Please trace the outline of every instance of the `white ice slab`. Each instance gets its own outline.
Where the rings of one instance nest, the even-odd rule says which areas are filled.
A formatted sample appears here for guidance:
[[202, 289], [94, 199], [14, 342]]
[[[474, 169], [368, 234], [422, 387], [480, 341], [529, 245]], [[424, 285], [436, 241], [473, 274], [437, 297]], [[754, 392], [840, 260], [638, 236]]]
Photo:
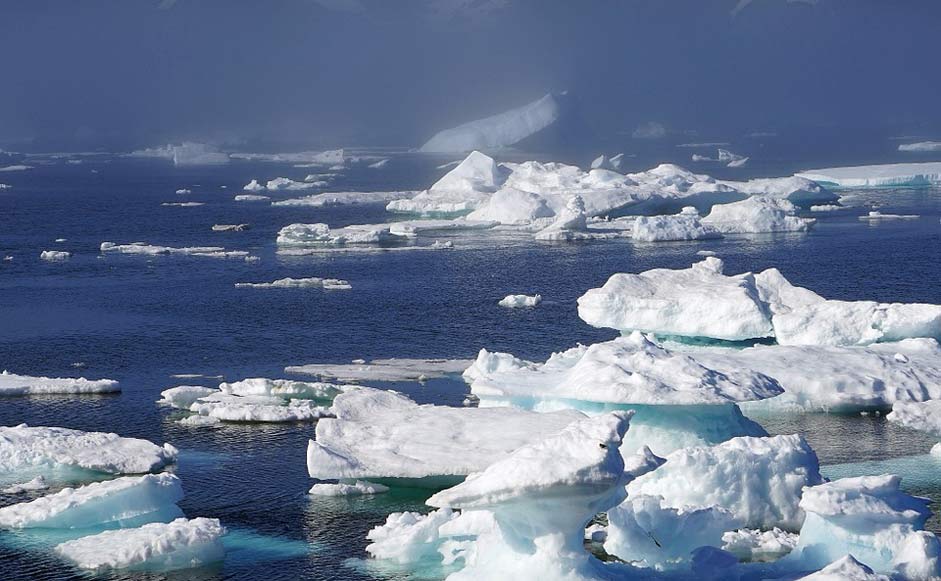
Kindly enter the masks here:
[[61, 378], [37, 377], [14, 374], [4, 370], [0, 375], [0, 396], [9, 395], [66, 394], [87, 394], [114, 393], [122, 391], [117, 381], [108, 379], [91, 380], [84, 378]]
[[390, 382], [407, 381], [419, 381], [462, 373], [474, 361], [461, 359], [380, 359], [369, 361], [354, 362], [349, 364], [311, 364], [286, 367], [284, 372], [314, 376], [324, 379], [331, 379], [343, 382], [353, 382], [386, 381]]
[[929, 162], [925, 163], [911, 163], [840, 167], [805, 170], [795, 175], [818, 182], [843, 187], [883, 187], [922, 186], [934, 184], [941, 184], [941, 162]]

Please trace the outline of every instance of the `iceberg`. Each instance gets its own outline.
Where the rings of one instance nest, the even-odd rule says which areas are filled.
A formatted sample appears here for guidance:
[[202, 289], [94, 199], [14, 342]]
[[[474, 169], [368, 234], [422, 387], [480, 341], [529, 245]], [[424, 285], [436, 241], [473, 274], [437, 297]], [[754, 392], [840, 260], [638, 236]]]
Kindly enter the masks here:
[[268, 191], [294, 191], [312, 189], [312, 188], [321, 187], [318, 183], [307, 182], [305, 181], [298, 182], [285, 177], [279, 177], [268, 181], [265, 187]]
[[426, 501], [432, 507], [462, 510], [462, 514], [481, 511], [490, 512], [497, 526], [479, 533], [474, 550], [465, 553], [465, 567], [448, 578], [452, 581], [483, 579], [527, 578], [581, 580], [606, 578], [603, 564], [584, 550], [583, 539], [586, 525], [593, 516], [618, 504], [624, 497], [625, 472], [618, 444], [628, 428], [631, 412], [614, 412], [577, 421], [558, 433], [524, 446], [458, 485], [435, 494]]
[[70, 252], [65, 251], [43, 250], [40, 255], [40, 259], [47, 261], [53, 262], [62, 261], [68, 260], [71, 256]]
[[187, 195], [192, 193], [191, 189], [184, 188], [180, 188], [175, 191], [176, 194], [181, 195]]
[[247, 194], [242, 194], [234, 196], [234, 201], [243, 202], [265, 201], [270, 200], [270, 196]]
[[576, 195], [569, 200], [564, 209], [560, 211], [554, 221], [549, 225], [535, 234], [535, 239], [547, 241], [571, 241], [595, 238], [594, 234], [588, 233], [587, 222], [587, 214], [584, 201], [581, 196]]
[[559, 119], [562, 109], [555, 95], [547, 94], [538, 100], [523, 106], [500, 114], [466, 123], [437, 133], [420, 148], [421, 153], [452, 153], [483, 149], [503, 148], [513, 145], [547, 128]]
[[695, 240], [714, 239], [723, 237], [720, 231], [710, 225], [704, 224], [695, 208], [690, 206], [683, 208], [678, 215], [640, 216], [635, 219], [632, 228], [632, 240], [646, 242]]
[[500, 300], [497, 305], [508, 308], [535, 307], [543, 300], [540, 294], [532, 295], [527, 295], [519, 294], [517, 295], [509, 295]]
[[217, 232], [239, 232], [247, 230], [250, 228], [250, 224], [242, 223], [240, 224], [214, 224], [211, 228], [212, 231]]
[[169, 523], [152, 523], [135, 528], [104, 532], [63, 543], [54, 548], [57, 554], [81, 568], [99, 571], [110, 569], [127, 569], [163, 571], [203, 566], [222, 560], [225, 552], [221, 540], [226, 531], [217, 519], [203, 518], [188, 519], [179, 518]]
[[929, 162], [925, 163], [907, 163], [828, 168], [805, 170], [795, 175], [826, 185], [848, 188], [925, 186], [941, 184], [941, 162]]
[[508, 354], [481, 351], [476, 362], [464, 374], [482, 408], [504, 406], [543, 411], [574, 409], [593, 414], [615, 409], [631, 409], [635, 412], [631, 428], [620, 447], [628, 455], [648, 445], [656, 454], [665, 454], [687, 446], [719, 443], [736, 436], [759, 436], [767, 434], [759, 425], [745, 418], [735, 403], [772, 397], [781, 393], [781, 388], [773, 379], [746, 369], [720, 372], [701, 364], [691, 356], [667, 351], [638, 332], [609, 342], [577, 347], [553, 355], [543, 364], [527, 363]]
[[777, 527], [792, 531], [800, 530], [804, 519], [803, 504], [799, 507], [804, 487], [822, 484], [817, 455], [800, 435], [767, 437], [738, 437], [714, 446], [691, 447], [678, 450], [668, 455], [664, 465], [630, 482], [627, 487], [629, 498], [645, 495], [663, 497], [663, 505], [676, 508], [717, 506], [726, 509], [740, 521], [739, 526], [763, 529]]
[[15, 427], [0, 427], [0, 472], [11, 472], [33, 468], [40, 469], [54, 469], [65, 466], [113, 474], [127, 474], [144, 473], [156, 471], [176, 461], [177, 451], [172, 445], [158, 446], [146, 440], [122, 437], [114, 433], [90, 432], [54, 427], [32, 427], [22, 424]]
[[179, 144], [169, 144], [165, 146], [132, 151], [127, 157], [146, 158], [154, 158], [170, 160], [177, 166], [191, 166], [227, 164], [230, 160], [229, 155], [222, 152], [214, 146], [202, 143], [188, 142], [183, 142]]
[[752, 196], [742, 201], [726, 204], [714, 205], [709, 215], [702, 219], [702, 223], [715, 229], [724, 234], [784, 232], [798, 232], [807, 231], [814, 224], [815, 220], [796, 216], [796, 207], [789, 200], [760, 196]]
[[310, 277], [308, 278], [293, 278], [287, 277], [270, 282], [262, 283], [235, 283], [235, 287], [240, 288], [319, 288], [327, 290], [349, 290], [353, 287], [347, 281], [338, 279]]
[[389, 224], [363, 225], [353, 225], [340, 228], [332, 229], [326, 224], [322, 223], [306, 224], [296, 223], [283, 227], [278, 233], [277, 242], [278, 246], [331, 246], [365, 244], [380, 244], [390, 242], [402, 238], [391, 233]]
[[866, 563], [876, 572], [897, 575], [902, 578], [916, 580], [937, 578], [941, 573], [941, 545], [935, 535], [922, 530], [931, 513], [928, 508], [929, 500], [908, 495], [900, 490], [900, 477], [892, 475], [883, 475], [842, 479], [806, 488], [799, 504], [806, 516], [797, 545], [792, 553], [782, 560], [781, 565], [795, 568], [814, 569], [821, 568], [849, 553]]
[[89, 394], [112, 393], [121, 392], [120, 386], [117, 381], [108, 379], [90, 380], [83, 377], [77, 378], [59, 378], [37, 377], [14, 374], [4, 370], [0, 375], [0, 396], [51, 394]]
[[263, 191], [267, 188], [260, 183], [259, 183], [257, 179], [253, 179], [241, 189], [245, 191], [252, 192], [258, 192]]
[[927, 432], [941, 437], [941, 400], [934, 399], [920, 402], [911, 402], [898, 401], [892, 407], [892, 412], [887, 415], [888, 420], [910, 428]]
[[65, 488], [58, 492], [29, 501], [0, 508], [0, 527], [16, 529], [26, 528], [63, 529], [87, 529], [95, 527], [126, 527], [130, 522], [134, 526], [149, 522], [173, 520], [184, 515], [176, 504], [184, 497], [180, 479], [171, 474], [164, 473], [139, 476], [120, 477], [110, 481], [96, 482], [75, 488]]
[[839, 196], [812, 180], [796, 176], [776, 178], [758, 178], [742, 182], [738, 181], [720, 181], [720, 183], [733, 188], [743, 194], [755, 196], [786, 200], [796, 205], [805, 206], [832, 203], [839, 200]]
[[289, 366], [284, 369], [286, 373], [309, 375], [324, 379], [331, 379], [344, 382], [369, 381], [384, 381], [389, 382], [420, 381], [452, 375], [460, 375], [474, 360], [424, 359], [406, 359], [378, 359], [367, 362], [362, 360], [347, 364], [310, 364], [298, 366]]
[[370, 542], [365, 551], [374, 559], [381, 559], [401, 565], [415, 565], [426, 561], [436, 561], [442, 558], [440, 552], [444, 543], [441, 528], [465, 516], [448, 509], [434, 510], [426, 515], [415, 512], [392, 513], [388, 516], [385, 523], [370, 530], [366, 537]]
[[387, 484], [389, 478], [398, 483], [437, 487], [442, 483], [458, 481], [468, 474], [482, 470], [522, 446], [557, 432], [584, 415], [574, 411], [544, 414], [512, 409], [457, 408], [417, 404], [401, 394], [368, 388], [364, 388], [338, 395], [332, 404], [336, 419], [324, 418], [316, 425], [316, 439], [309, 442], [307, 454], [308, 472], [313, 479], [362, 479]]
[[406, 198], [392, 201], [385, 208], [391, 212], [425, 215], [446, 214], [463, 214], [474, 210], [487, 201], [492, 193], [498, 190], [505, 178], [505, 173], [492, 158], [478, 151], [472, 151], [464, 160], [440, 179], [427, 190]]
[[289, 206], [324, 207], [360, 205], [378, 203], [386, 203], [396, 200], [407, 199], [419, 193], [412, 191], [388, 191], [386, 192], [328, 192], [273, 202], [272, 206]]
[[495, 192], [488, 201], [466, 216], [470, 220], [493, 221], [501, 224], [518, 225], [525, 225], [542, 218], [551, 218], [556, 214], [548, 205], [545, 199], [540, 195], [510, 187], [504, 187]]
[[906, 144], [900, 144], [897, 149], [903, 152], [936, 152], [941, 151], [941, 142], [935, 141], [925, 141]]

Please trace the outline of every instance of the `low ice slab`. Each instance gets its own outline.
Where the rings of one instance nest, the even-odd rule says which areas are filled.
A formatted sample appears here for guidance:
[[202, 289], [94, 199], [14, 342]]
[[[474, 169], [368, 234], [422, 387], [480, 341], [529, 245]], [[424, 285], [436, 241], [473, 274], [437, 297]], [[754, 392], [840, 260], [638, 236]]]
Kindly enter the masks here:
[[393, 200], [402, 199], [407, 199], [419, 192], [413, 191], [390, 191], [386, 192], [330, 192], [272, 202], [271, 206], [286, 206], [325, 207], [361, 205], [377, 203], [387, 203]]
[[930, 513], [928, 499], [911, 496], [900, 490], [900, 477], [892, 475], [881, 475], [842, 479], [808, 488], [804, 492], [800, 506], [807, 516], [801, 529], [798, 544], [794, 551], [782, 561], [782, 565], [812, 569], [821, 568], [847, 554], [852, 554], [878, 573], [893, 574], [906, 579], [931, 579], [941, 575], [941, 544], [934, 535], [923, 530]]
[[61, 378], [37, 377], [15, 374], [5, 371], [0, 374], [0, 396], [51, 394], [92, 394], [121, 392], [120, 387], [117, 381], [108, 379], [91, 380], [84, 378]]
[[313, 485], [309, 492], [310, 495], [319, 496], [349, 496], [372, 495], [387, 492], [389, 488], [380, 484], [361, 480], [357, 480], [351, 483], [320, 483]]
[[22, 424], [15, 427], [0, 427], [0, 472], [9, 472], [32, 467], [54, 468], [58, 466], [69, 466], [113, 474], [130, 474], [153, 472], [175, 461], [178, 451], [168, 443], [161, 447], [146, 440], [121, 437], [114, 433], [90, 432], [54, 427], [32, 427]]
[[121, 254], [144, 255], [185, 255], [218, 258], [244, 258], [248, 256], [248, 252], [227, 250], [222, 247], [213, 246], [199, 247], [173, 247], [153, 245], [142, 242], [135, 242], [127, 244], [118, 244], [111, 242], [101, 242], [100, 251], [103, 255], [108, 253]]
[[498, 305], [503, 307], [510, 308], [535, 307], [543, 300], [540, 294], [530, 295], [516, 294], [518, 295], [509, 295], [505, 297], [498, 302]]
[[157, 401], [158, 404], [170, 406], [179, 409], [189, 409], [191, 405], [201, 398], [217, 393], [218, 389], [201, 386], [194, 386], [184, 385], [168, 389], [161, 392], [161, 399]]
[[390, 224], [354, 225], [333, 229], [323, 223], [306, 224], [296, 223], [284, 227], [278, 232], [277, 242], [278, 246], [286, 247], [299, 246], [328, 246], [387, 243], [400, 238], [390, 232]]
[[287, 277], [270, 282], [254, 283], [245, 282], [235, 283], [235, 287], [240, 288], [318, 288], [326, 290], [349, 290], [353, 288], [348, 281], [339, 279], [314, 277], [300, 278], [295, 278]]
[[740, 520], [742, 525], [753, 528], [779, 527], [788, 530], [798, 530], [805, 516], [799, 505], [803, 487], [823, 483], [816, 454], [800, 435], [768, 437], [740, 437], [712, 447], [694, 447], [678, 450], [668, 455], [663, 466], [636, 479], [628, 485], [628, 496], [651, 495], [664, 497], [664, 505], [678, 508], [719, 506], [728, 510]]
[[827, 168], [806, 170], [795, 175], [827, 185], [833, 185], [841, 187], [884, 187], [923, 186], [937, 184], [941, 184], [941, 162], [928, 162], [926, 163], [909, 163]]
[[0, 508], [0, 528], [40, 528], [81, 529], [105, 526], [120, 526], [135, 522], [150, 522], [160, 520], [170, 520], [184, 515], [176, 505], [183, 497], [183, 490], [179, 479], [172, 474], [162, 473], [117, 478], [113, 480], [93, 483], [76, 488], [66, 488], [56, 493], [41, 497], [32, 501]]
[[46, 261], [55, 262], [68, 260], [71, 257], [71, 253], [66, 251], [45, 250], [40, 253], [40, 259]]
[[337, 419], [326, 418], [317, 423], [316, 439], [309, 442], [307, 457], [308, 470], [311, 477], [321, 479], [432, 479], [436, 477], [463, 477], [470, 473], [479, 471], [504, 458], [515, 449], [559, 431], [584, 415], [573, 411], [544, 414], [512, 409], [485, 409], [419, 405], [402, 395], [393, 392], [364, 388], [337, 396], [332, 407]]
[[151, 523], [138, 528], [109, 531], [60, 544], [55, 549], [59, 555], [79, 567], [92, 570], [123, 569], [161, 571], [199, 567], [223, 560], [225, 552], [221, 540], [226, 531], [217, 519], [205, 518], [184, 519], [180, 518], [168, 523]]
[[474, 360], [454, 359], [418, 359], [396, 358], [394, 359], [381, 359], [343, 364], [312, 364], [285, 367], [285, 372], [313, 376], [323, 379], [331, 379], [344, 382], [373, 381], [397, 382], [402, 381], [420, 381], [462, 373]]
[[240, 396], [222, 392], [200, 398], [190, 406], [189, 410], [201, 416], [229, 422], [268, 423], [293, 422], [310, 422], [331, 414], [329, 406], [317, 405], [315, 401], [310, 399], [289, 399], [272, 396]]
[[887, 419], [913, 429], [924, 431], [941, 437], [941, 400], [931, 400], [922, 402], [897, 402], [893, 405], [892, 412], [888, 414]]
[[249, 378], [234, 382], [224, 382], [220, 384], [219, 389], [224, 394], [246, 397], [274, 397], [286, 400], [312, 400], [324, 402], [329, 402], [339, 395], [356, 387], [324, 382], [309, 382], [287, 379]]

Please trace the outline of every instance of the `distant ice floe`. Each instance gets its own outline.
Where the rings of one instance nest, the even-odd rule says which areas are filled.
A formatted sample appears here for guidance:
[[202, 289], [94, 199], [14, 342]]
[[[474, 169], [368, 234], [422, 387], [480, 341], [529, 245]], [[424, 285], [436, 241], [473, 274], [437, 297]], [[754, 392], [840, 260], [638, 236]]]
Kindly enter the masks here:
[[898, 147], [898, 151], [907, 152], [934, 152], [941, 151], [941, 142], [935, 141], [925, 141], [906, 144], [900, 144]]
[[344, 149], [321, 151], [305, 151], [289, 153], [232, 153], [231, 158], [264, 162], [301, 164], [306, 167], [342, 165], [351, 158]]
[[3, 183], [0, 183], [0, 190], [11, 189], [12, 187], [11, 185]]
[[463, 152], [479, 149], [491, 149], [511, 146], [555, 123], [560, 118], [561, 108], [556, 95], [548, 94], [538, 100], [523, 106], [500, 114], [466, 123], [437, 133], [421, 147], [420, 151], [428, 153], [448, 153]]
[[814, 169], [803, 171], [795, 175], [826, 185], [841, 187], [861, 188], [866, 187], [892, 187], [941, 185], [941, 162], [927, 162], [925, 163], [908, 163]]
[[310, 277], [308, 278], [292, 278], [288, 277], [265, 283], [234, 283], [237, 288], [321, 288], [327, 290], [348, 290], [352, 288], [348, 281], [338, 279]]
[[245, 251], [239, 251], [227, 250], [222, 247], [209, 246], [205, 247], [172, 247], [153, 245], [142, 242], [135, 242], [127, 244], [118, 244], [111, 242], [101, 242], [100, 249], [102, 254], [112, 253], [117, 254], [146, 255], [154, 256], [161, 255], [185, 255], [216, 258], [234, 258], [249, 259], [249, 253]]
[[206, 204], [203, 202], [188, 201], [190, 202], [167, 202], [161, 203], [161, 206], [172, 207], [196, 207], [205, 205]]
[[340, 245], [375, 244], [385, 243], [393, 241], [399, 237], [391, 233], [389, 224], [361, 224], [332, 229], [326, 223], [302, 224], [298, 223], [286, 226], [278, 232], [277, 243], [279, 247], [332, 246]]
[[505, 297], [498, 302], [498, 305], [503, 307], [510, 308], [535, 307], [543, 300], [540, 294], [532, 295], [520, 295], [509, 295]]
[[858, 219], [865, 221], [899, 220], [908, 220], [921, 218], [919, 215], [907, 215], [889, 214], [878, 211], [870, 211], [867, 215], [859, 216]]
[[273, 202], [272, 206], [296, 206], [325, 207], [355, 205], [378, 203], [387, 203], [393, 200], [406, 198], [418, 192], [394, 191], [392, 192], [330, 192]]
[[90, 432], [54, 427], [32, 427], [22, 424], [15, 427], [0, 427], [0, 472], [10, 472], [29, 469], [55, 469], [59, 467], [72, 467], [112, 474], [130, 474], [153, 472], [176, 461], [177, 451], [172, 445], [158, 446], [146, 440], [131, 438], [124, 438], [112, 433]]
[[234, 201], [243, 202], [265, 201], [270, 200], [270, 196], [247, 194], [242, 194], [234, 196]]
[[823, 204], [821, 205], [812, 205], [809, 210], [816, 213], [823, 212], [830, 212], [837, 211], [845, 209], [844, 206], [833, 204]]
[[266, 186], [259, 183], [257, 179], [253, 179], [241, 189], [245, 190], [243, 191], [253, 192], [266, 191]]
[[113, 569], [153, 569], [162, 571], [203, 566], [223, 560], [225, 552], [221, 538], [227, 532], [217, 519], [203, 518], [180, 518], [168, 523], [150, 523], [137, 528], [108, 531], [66, 542], [57, 546], [55, 550], [58, 555], [81, 568], [97, 571]]
[[23, 171], [34, 168], [33, 166], [21, 164], [12, 165], [0, 167], [0, 172], [10, 172]]
[[217, 232], [239, 232], [247, 230], [250, 228], [250, 225], [246, 223], [239, 224], [214, 224], [211, 228], [212, 231]]
[[382, 159], [376, 162], [370, 164], [367, 166], [371, 169], [379, 169], [383, 168], [387, 166], [390, 160], [388, 159]]
[[306, 190], [323, 187], [326, 183], [316, 182], [296, 181], [285, 177], [280, 177], [267, 181], [265, 189], [269, 191], [293, 191]]
[[386, 484], [387, 479], [404, 479], [415, 484], [431, 486], [480, 471], [525, 444], [536, 441], [560, 430], [583, 415], [571, 410], [554, 413], [538, 413], [506, 408], [496, 409], [461, 408], [417, 404], [402, 394], [362, 387], [337, 396], [332, 405], [336, 419], [324, 418], [317, 423], [315, 440], [309, 442], [307, 456], [308, 471], [311, 477], [319, 479], [362, 479]]
[[132, 151], [128, 156], [138, 158], [154, 158], [170, 160], [177, 166], [193, 166], [226, 164], [230, 161], [229, 155], [221, 151], [215, 146], [203, 143], [189, 142], [184, 142], [180, 144], [169, 144], [165, 146]]
[[175, 191], [176, 194], [181, 195], [187, 195], [192, 193], [192, 190], [187, 188], [180, 188]]
[[635, 139], [643, 139], [650, 140], [661, 139], [667, 135], [667, 129], [663, 124], [655, 121], [648, 121], [637, 126], [632, 133], [632, 137]]
[[40, 259], [47, 261], [54, 262], [61, 261], [65, 261], [71, 258], [71, 253], [66, 251], [45, 250], [40, 253]]
[[361, 360], [346, 364], [311, 364], [296, 366], [289, 366], [284, 369], [286, 373], [309, 375], [326, 380], [334, 380], [344, 382], [369, 382], [374, 381], [393, 382], [420, 381], [452, 375], [460, 375], [474, 360], [430, 359], [378, 359], [369, 361]]
[[691, 159], [695, 162], [717, 162], [722, 163], [731, 168], [743, 167], [749, 161], [749, 157], [736, 154], [726, 149], [719, 148], [717, 151], [717, 158], [712, 158], [698, 154], [692, 154]]
[[4, 370], [0, 375], [0, 396], [52, 394], [87, 394], [116, 393], [122, 391], [117, 381], [108, 379], [90, 380], [83, 378], [60, 378], [38, 377], [14, 374]]

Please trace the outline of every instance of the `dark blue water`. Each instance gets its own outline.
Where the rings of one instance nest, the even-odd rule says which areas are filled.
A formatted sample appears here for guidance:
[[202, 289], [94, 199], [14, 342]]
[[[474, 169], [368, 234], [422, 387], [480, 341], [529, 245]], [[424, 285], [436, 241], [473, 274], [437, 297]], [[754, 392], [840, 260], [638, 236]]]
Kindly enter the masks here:
[[[204, 429], [179, 427], [172, 411], [153, 405], [162, 389], [199, 380], [171, 378], [172, 374], [197, 373], [234, 379], [252, 376], [282, 377], [285, 365], [381, 357], [473, 357], [481, 347], [539, 359], [576, 343], [610, 339], [615, 333], [588, 327], [576, 317], [575, 298], [616, 272], [688, 266], [702, 249], [716, 250], [731, 273], [777, 266], [790, 280], [832, 298], [941, 303], [941, 191], [928, 189], [886, 190], [863, 194], [862, 202], [881, 202], [883, 212], [920, 213], [920, 220], [870, 225], [857, 219], [868, 207], [819, 216], [819, 225], [809, 234], [739, 237], [699, 243], [634, 244], [628, 241], [557, 245], [536, 243], [527, 236], [481, 234], [455, 240], [455, 251], [338, 252], [296, 257], [277, 256], [274, 241], [278, 228], [293, 222], [326, 222], [332, 226], [388, 221], [382, 206], [326, 209], [278, 207], [231, 200], [251, 178], [302, 177], [311, 170], [246, 162], [211, 168], [175, 168], [164, 162], [103, 157], [72, 165], [57, 161], [0, 176], [14, 188], [0, 191], [0, 253], [15, 259], [0, 263], [0, 366], [21, 374], [107, 377], [120, 380], [124, 392], [117, 396], [8, 398], [0, 401], [0, 425], [31, 424], [109, 431], [173, 444], [183, 451], [176, 469], [188, 495], [181, 505], [188, 516], [218, 517], [231, 531], [227, 561], [213, 568], [165, 575], [126, 574], [106, 578], [229, 579], [361, 579], [366, 574], [343, 566], [344, 559], [364, 556], [365, 533], [395, 510], [422, 510], [423, 492], [402, 490], [373, 498], [309, 499], [304, 453], [313, 425], [233, 425]], [[829, 465], [926, 453], [932, 440], [874, 418], [812, 414], [760, 419], [772, 433], [804, 433]], [[353, 169], [338, 177], [331, 190], [369, 190], [426, 188], [442, 172], [434, 167], [446, 160], [396, 156], [383, 170]], [[51, 556], [46, 547], [0, 532], [0, 579], [61, 579], [80, 574]], [[171, 246], [217, 245], [258, 255], [260, 262], [181, 256], [100, 256], [101, 241], [150, 243]], [[233, 283], [269, 281], [287, 276], [349, 279], [352, 291], [330, 292], [308, 289], [236, 289]], [[436, 380], [424, 385], [396, 385], [418, 401], [458, 405], [467, 389], [458, 381]], [[541, 293], [546, 301], [537, 309], [508, 311], [495, 305], [506, 293]], [[748, 171], [765, 175], [787, 175], [800, 166], [775, 160]], [[43, 263], [38, 254], [45, 249], [69, 250], [74, 257], [63, 263]], [[209, 229], [216, 223], [251, 223], [246, 232], [216, 233]], [[941, 500], [941, 486], [920, 481], [917, 491]], [[160, 202], [205, 201], [199, 208], [161, 207]], [[0, 505], [24, 499], [0, 495]], [[194, 192], [184, 197], [173, 193], [184, 186]]]

